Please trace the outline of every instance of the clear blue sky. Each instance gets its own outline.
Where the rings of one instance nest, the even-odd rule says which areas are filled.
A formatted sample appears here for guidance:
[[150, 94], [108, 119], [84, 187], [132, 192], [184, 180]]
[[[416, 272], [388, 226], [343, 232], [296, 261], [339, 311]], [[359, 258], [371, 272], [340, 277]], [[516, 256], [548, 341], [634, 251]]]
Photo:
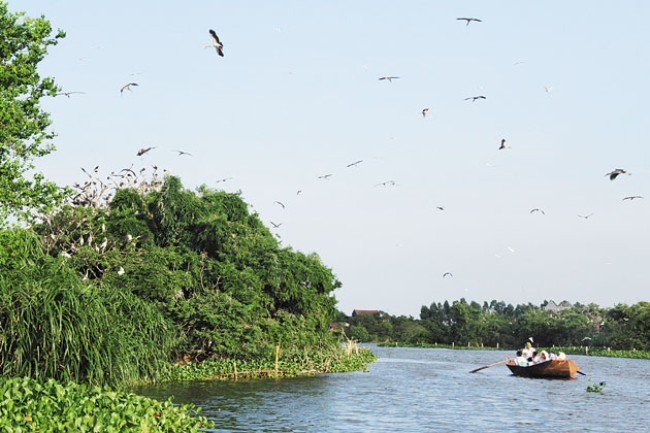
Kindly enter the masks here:
[[[283, 244], [305, 253], [316, 252], [344, 284], [336, 293], [340, 309], [349, 314], [356, 308], [417, 316], [422, 305], [459, 299], [538, 304], [548, 299], [604, 305], [650, 301], [650, 127], [648, 101], [650, 96], [649, 3], [641, 0], [620, 2], [424, 1], [135, 1], [27, 0], [9, 2], [10, 10], [45, 16], [68, 36], [51, 51], [41, 69], [66, 90], [86, 93], [48, 100], [45, 107], [52, 115], [57, 151], [38, 162], [39, 170], [62, 185], [85, 180], [81, 167], [106, 173], [129, 166], [166, 168], [191, 189], [203, 184], [231, 192], [238, 191], [270, 228], [274, 221]], [[214, 29], [225, 46], [223, 59], [210, 47], [209, 29]], [[604, 175], [617, 167], [632, 173], [611, 181]], [[138, 82], [131, 93], [118, 91], [126, 82]], [[138, 148], [157, 146], [144, 157], [135, 156]], [[466, 25], [456, 17], [476, 17], [484, 20]], [[628, 195], [647, 195], [647, 199], [621, 200]], [[383, 76], [400, 76], [391, 82], [377, 80]], [[503, 137], [511, 148], [497, 150]], [[464, 98], [480, 95], [487, 98], [473, 102]], [[193, 156], [178, 156], [174, 149], [190, 152]], [[392, 179], [396, 185], [376, 186]]]

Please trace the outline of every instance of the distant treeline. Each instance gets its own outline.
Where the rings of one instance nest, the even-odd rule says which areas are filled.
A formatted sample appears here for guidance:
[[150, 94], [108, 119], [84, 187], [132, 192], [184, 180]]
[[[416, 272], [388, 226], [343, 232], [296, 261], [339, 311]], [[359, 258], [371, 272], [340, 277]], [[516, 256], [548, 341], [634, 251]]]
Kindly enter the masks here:
[[339, 321], [348, 337], [365, 342], [398, 342], [408, 344], [447, 344], [512, 348], [520, 347], [528, 337], [533, 337], [537, 345], [542, 347], [563, 346], [581, 346], [604, 347], [621, 350], [650, 350], [648, 339], [650, 332], [650, 302], [642, 302], [632, 305], [619, 304], [611, 308], [600, 308], [597, 304], [563, 306], [547, 301], [538, 306], [529, 304], [515, 306], [494, 300], [482, 304], [461, 299], [453, 302], [435, 303], [421, 308], [420, 317], [395, 316], [379, 311], [355, 311], [351, 317], [339, 312]]

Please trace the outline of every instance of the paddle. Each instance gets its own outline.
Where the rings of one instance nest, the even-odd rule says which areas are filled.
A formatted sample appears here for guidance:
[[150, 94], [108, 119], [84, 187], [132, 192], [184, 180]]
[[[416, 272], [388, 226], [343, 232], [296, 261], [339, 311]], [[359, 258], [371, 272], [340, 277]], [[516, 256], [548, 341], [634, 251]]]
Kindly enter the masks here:
[[470, 373], [475, 373], [481, 370], [489, 368], [494, 366], [503, 364], [508, 362], [508, 359], [504, 360], [497, 362], [484, 366], [478, 368], [470, 371]]
[[577, 373], [583, 375], [587, 375], [587, 374], [582, 372], [578, 370]]

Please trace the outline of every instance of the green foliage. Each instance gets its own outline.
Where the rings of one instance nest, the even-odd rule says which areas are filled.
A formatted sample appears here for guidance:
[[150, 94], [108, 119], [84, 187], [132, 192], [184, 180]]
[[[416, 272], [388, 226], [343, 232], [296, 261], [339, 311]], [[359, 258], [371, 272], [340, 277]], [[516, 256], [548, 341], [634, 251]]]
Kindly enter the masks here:
[[578, 304], [560, 309], [543, 309], [547, 302], [538, 307], [531, 304], [514, 306], [495, 301], [481, 305], [475, 302], [468, 303], [462, 298], [458, 301], [439, 303], [421, 307], [420, 320], [402, 316], [396, 317], [386, 313], [374, 316], [340, 317], [339, 322], [350, 322], [348, 336], [361, 341], [394, 342], [421, 347], [455, 346], [459, 347], [484, 347], [519, 348], [528, 337], [534, 336], [537, 347], [562, 348], [567, 353], [578, 353], [605, 356], [624, 356], [644, 358], [650, 347], [647, 337], [650, 333], [650, 302], [641, 302], [631, 306], [620, 304], [610, 309], [601, 309], [596, 304], [584, 305]]
[[53, 378], [100, 384], [132, 382], [145, 378], [154, 379], [158, 377], [160, 366], [170, 360], [170, 353], [176, 342], [174, 328], [155, 306], [147, 303], [128, 292], [120, 292], [108, 287], [103, 288], [84, 284], [77, 273], [71, 269], [63, 258], [44, 255], [35, 236], [27, 230], [0, 230], [0, 256], [4, 270], [0, 276], [0, 370], [3, 375], [42, 378]]
[[[170, 330], [177, 338], [172, 348], [165, 347], [169, 356], [177, 359], [188, 357], [194, 360], [217, 359], [269, 359], [279, 343], [288, 358], [308, 357], [338, 344], [338, 338], [329, 331], [329, 324], [336, 313], [333, 291], [341, 285], [316, 254], [303, 254], [281, 246], [255, 214], [249, 216], [246, 204], [236, 195], [201, 187], [197, 192], [186, 191], [177, 178], [167, 177], [159, 190], [142, 193], [133, 189], [119, 190], [107, 207], [64, 206], [57, 211], [41, 217], [42, 222], [34, 226], [49, 259], [58, 258], [98, 293], [111, 293], [142, 301], [148, 314], [155, 310], [168, 321]], [[150, 359], [160, 359], [157, 354]]]
[[203, 431], [202, 429], [214, 427], [214, 423], [198, 415], [200, 409], [190, 405], [174, 405], [171, 400], [159, 401], [127, 393], [117, 392], [105, 387], [93, 387], [71, 383], [60, 383], [52, 379], [45, 381], [38, 381], [27, 378], [1, 378], [0, 383], [0, 431], [9, 433], [28, 432], [104, 432], [108, 433], [143, 432], [189, 433]]
[[591, 383], [591, 379], [588, 379], [586, 390], [587, 392], [598, 393], [603, 393], [604, 391], [604, 387], [606, 386], [606, 382], [601, 382], [597, 384]]
[[53, 150], [53, 146], [45, 142], [54, 136], [47, 129], [50, 124], [49, 115], [40, 108], [40, 100], [45, 96], [54, 96], [58, 90], [52, 78], [39, 77], [38, 66], [46, 54], [49, 47], [57, 44], [65, 35], [60, 31], [54, 36], [49, 22], [43, 18], [27, 18], [22, 14], [9, 12], [6, 2], [0, 1], [0, 225], [6, 224], [8, 216], [24, 217], [33, 208], [44, 210], [49, 209], [63, 198], [63, 194], [53, 183], [46, 181], [42, 175], [38, 173], [28, 177], [26, 173], [33, 169], [33, 158], [45, 156]]
[[363, 349], [347, 351], [342, 348], [337, 348], [318, 353], [313, 356], [297, 357], [292, 358], [282, 353], [278, 361], [277, 368], [274, 359], [238, 360], [228, 359], [204, 361], [200, 363], [193, 363], [177, 364], [170, 366], [167, 373], [172, 380], [226, 380], [244, 378], [277, 377], [287, 377], [339, 372], [345, 372], [365, 370], [368, 364], [376, 360], [376, 356], [369, 349]]

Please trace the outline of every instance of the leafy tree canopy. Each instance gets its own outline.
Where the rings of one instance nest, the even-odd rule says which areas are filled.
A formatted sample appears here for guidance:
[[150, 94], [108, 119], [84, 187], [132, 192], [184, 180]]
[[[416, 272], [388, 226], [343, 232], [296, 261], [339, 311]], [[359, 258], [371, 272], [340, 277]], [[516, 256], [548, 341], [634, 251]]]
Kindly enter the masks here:
[[62, 196], [61, 190], [38, 173], [33, 174], [33, 159], [49, 154], [54, 148], [48, 140], [52, 139], [54, 134], [48, 130], [50, 123], [49, 115], [39, 106], [43, 96], [55, 96], [58, 90], [52, 78], [39, 76], [38, 65], [45, 57], [48, 47], [56, 44], [66, 35], [60, 30], [54, 36], [49, 22], [43, 18], [29, 18], [20, 13], [9, 12], [5, 2], [0, 1], [0, 225], [6, 224], [8, 216], [23, 217], [32, 209], [50, 209]]

